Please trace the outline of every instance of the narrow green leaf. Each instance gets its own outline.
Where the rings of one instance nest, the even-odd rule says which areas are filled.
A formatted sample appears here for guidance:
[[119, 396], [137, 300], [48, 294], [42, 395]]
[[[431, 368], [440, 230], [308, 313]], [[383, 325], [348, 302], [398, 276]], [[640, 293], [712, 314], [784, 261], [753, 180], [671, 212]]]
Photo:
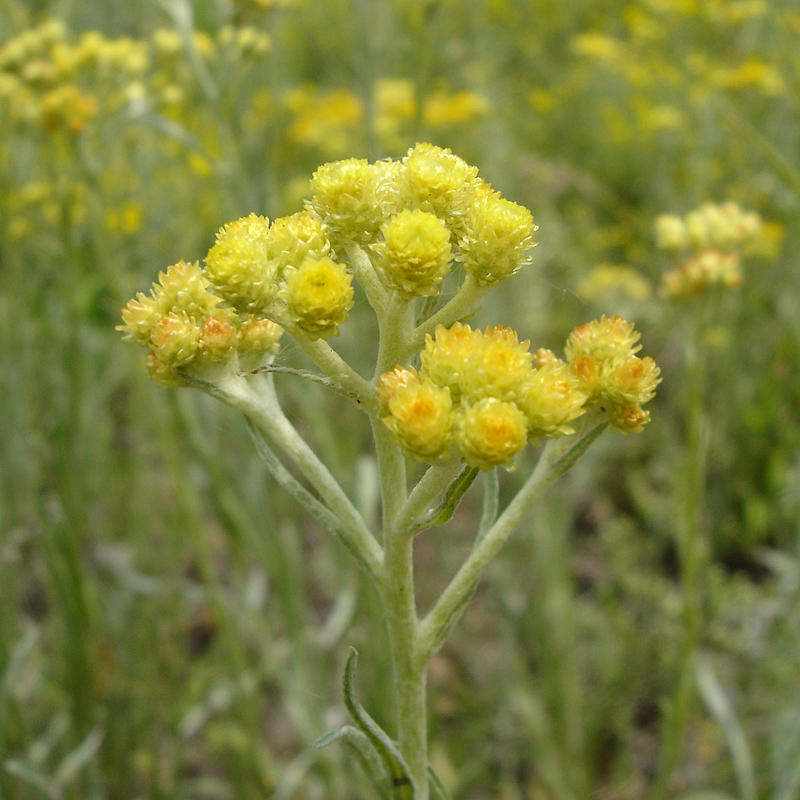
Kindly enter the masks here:
[[393, 797], [413, 800], [414, 788], [409, 769], [397, 745], [388, 735], [371, 717], [359, 703], [354, 692], [354, 679], [358, 653], [351, 647], [344, 675], [344, 694], [345, 704], [358, 727], [368, 738], [386, 766], [389, 773], [394, 792]]
[[312, 745], [316, 748], [321, 749], [337, 741], [342, 742], [358, 762], [379, 793], [381, 798], [388, 798], [390, 782], [386, 766], [370, 740], [361, 730], [347, 724], [340, 729], [331, 731], [318, 738]]
[[608, 421], [604, 421], [591, 429], [561, 456], [554, 461], [550, 469], [549, 476], [549, 481], [552, 482], [566, 473], [586, 451], [593, 442], [601, 435], [608, 425]]
[[455, 479], [443, 494], [440, 504], [428, 512], [413, 528], [411, 532], [415, 534], [426, 528], [442, 525], [451, 519], [467, 491], [471, 486], [479, 472], [479, 468], [465, 468]]
[[355, 394], [344, 387], [341, 382], [336, 379], [306, 370], [302, 370], [273, 364], [273, 365], [264, 366], [251, 373], [245, 374], [255, 374], [263, 372], [285, 374], [292, 375], [318, 384], [330, 389], [347, 398], [360, 403], [360, 398]]
[[737, 780], [738, 787], [742, 800], [757, 800], [757, 789], [752, 754], [741, 726], [730, 702], [718, 680], [709, 662], [704, 659], [698, 661], [695, 666], [696, 679], [702, 696], [709, 710], [720, 725], [727, 742]]

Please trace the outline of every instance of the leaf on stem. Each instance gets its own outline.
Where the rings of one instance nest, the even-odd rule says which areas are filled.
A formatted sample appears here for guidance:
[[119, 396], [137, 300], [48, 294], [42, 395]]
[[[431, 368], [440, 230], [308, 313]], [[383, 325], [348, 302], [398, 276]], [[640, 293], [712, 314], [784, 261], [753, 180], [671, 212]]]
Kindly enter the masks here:
[[385, 765], [378, 752], [369, 739], [361, 730], [350, 725], [346, 725], [339, 729], [328, 732], [317, 739], [313, 744], [314, 748], [321, 749], [336, 741], [340, 741], [344, 744], [372, 782], [381, 799], [389, 797], [389, 776]]
[[251, 373], [245, 374], [256, 374], [264, 372], [271, 373], [287, 374], [302, 378], [318, 384], [330, 389], [336, 392], [342, 396], [361, 405], [361, 397], [343, 386], [341, 381], [311, 371], [276, 365], [272, 364], [261, 367]]
[[410, 532], [415, 534], [426, 528], [442, 525], [451, 519], [465, 494], [476, 478], [480, 470], [476, 468], [465, 468], [455, 479], [443, 494], [439, 505], [429, 510], [419, 522], [413, 526]]
[[353, 686], [358, 652], [351, 647], [345, 670], [343, 683], [345, 704], [359, 729], [370, 741], [388, 770], [394, 792], [393, 797], [413, 800], [414, 788], [409, 769], [397, 745], [388, 735], [371, 717], [360, 704], [355, 695]]

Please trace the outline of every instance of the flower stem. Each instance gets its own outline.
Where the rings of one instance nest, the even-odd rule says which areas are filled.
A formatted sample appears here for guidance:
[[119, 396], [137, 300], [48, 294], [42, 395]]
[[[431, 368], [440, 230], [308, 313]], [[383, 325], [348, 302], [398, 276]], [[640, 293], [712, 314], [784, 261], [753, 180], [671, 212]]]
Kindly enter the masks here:
[[679, 513], [677, 538], [683, 606], [682, 613], [682, 638], [679, 656], [678, 686], [664, 723], [661, 760], [651, 794], [651, 800], [662, 800], [667, 796], [669, 780], [678, 763], [690, 713], [694, 691], [694, 667], [701, 634], [704, 574], [708, 556], [708, 546], [702, 535], [700, 520], [703, 503], [705, 467], [707, 443], [704, 415], [704, 401], [707, 352], [706, 342], [711, 310], [701, 320], [695, 320], [686, 335], [686, 361], [689, 380], [686, 416], [686, 462], [679, 480]]
[[608, 423], [603, 421], [590, 427], [584, 434], [570, 437], [566, 440], [551, 440], [547, 443], [533, 472], [515, 497], [496, 521], [479, 541], [421, 624], [419, 646], [422, 657], [427, 660], [438, 650], [472, 593], [476, 582], [487, 565], [502, 547], [542, 493], [559, 477], [570, 468], [575, 461], [606, 428]]

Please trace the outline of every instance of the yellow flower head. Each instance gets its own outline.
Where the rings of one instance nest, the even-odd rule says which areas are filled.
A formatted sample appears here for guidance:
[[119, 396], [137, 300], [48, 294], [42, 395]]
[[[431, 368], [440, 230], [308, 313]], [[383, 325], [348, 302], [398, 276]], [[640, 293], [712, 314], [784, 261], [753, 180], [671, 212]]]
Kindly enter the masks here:
[[348, 318], [348, 312], [353, 304], [352, 278], [343, 265], [326, 256], [319, 259], [308, 259], [295, 269], [287, 270], [281, 296], [286, 305], [286, 318], [297, 326], [300, 331], [314, 339], [320, 338], [327, 339], [338, 334], [338, 326]]
[[266, 240], [266, 249], [274, 270], [279, 277], [283, 275], [283, 271], [290, 266], [297, 266], [307, 259], [319, 259], [330, 254], [331, 246], [325, 229], [320, 219], [306, 211], [302, 211], [289, 216], [274, 220]]
[[428, 211], [444, 219], [461, 216], [466, 208], [469, 197], [473, 193], [478, 171], [448, 149], [444, 149], [428, 143], [418, 143], [414, 148], [410, 149], [403, 162], [402, 184], [400, 190], [401, 205]]
[[451, 439], [453, 424], [452, 404], [449, 390], [438, 386], [426, 378], [422, 379], [410, 370], [396, 370], [381, 379], [382, 397], [387, 397], [385, 408], [389, 414], [382, 419], [387, 427], [394, 433], [405, 453], [416, 460], [431, 462], [439, 460], [447, 455]]
[[237, 326], [239, 363], [241, 371], [253, 371], [270, 362], [279, 345], [279, 341], [283, 331], [281, 327], [272, 321], [264, 319], [259, 319], [251, 315]]
[[640, 358], [634, 354], [640, 350], [639, 335], [631, 324], [619, 317], [603, 318], [576, 328], [569, 337], [565, 351], [569, 361], [569, 371], [579, 382], [578, 387], [586, 396], [586, 405], [596, 404], [608, 413], [611, 425], [625, 431], [640, 431], [650, 417], [639, 407], [653, 398], [661, 371], [650, 357]]
[[519, 406], [526, 414], [529, 438], [536, 439], [542, 437], [552, 438], [575, 433], [569, 423], [584, 413], [584, 407], [587, 397], [581, 390], [581, 382], [564, 363], [550, 362], [544, 364], [531, 375], [524, 388]]
[[525, 414], [515, 404], [488, 397], [464, 409], [458, 431], [458, 443], [462, 453], [469, 464], [487, 472], [497, 465], [508, 466], [516, 454], [526, 446], [528, 428]]
[[379, 380], [379, 384], [377, 388], [378, 398], [383, 411], [388, 411], [388, 405], [391, 399], [401, 387], [407, 385], [412, 382], [420, 382], [420, 378], [418, 373], [413, 367], [405, 368], [398, 365], [396, 368], [381, 375]]
[[225, 316], [213, 316], [205, 321], [200, 332], [200, 352], [203, 360], [215, 363], [227, 360], [236, 352], [238, 341], [237, 329], [231, 320]]
[[508, 401], [516, 400], [522, 387], [531, 376], [533, 356], [529, 351], [530, 341], [519, 343], [516, 332], [506, 327], [498, 326], [492, 329], [487, 327], [470, 354], [461, 384], [464, 396], [471, 401], [487, 397], [494, 397]]
[[328, 230], [334, 244], [338, 247], [348, 243], [365, 244], [373, 240], [382, 221], [382, 210], [380, 202], [378, 179], [381, 173], [364, 159], [349, 159], [328, 163], [319, 167], [312, 177], [311, 184], [312, 195], [307, 206], [309, 211], [318, 215]]
[[432, 379], [437, 385], [449, 387], [454, 400], [459, 400], [469, 377], [470, 364], [473, 354], [482, 341], [483, 337], [480, 331], [474, 331], [467, 325], [456, 323], [449, 330], [443, 326], [437, 326], [434, 336], [427, 335], [425, 346], [420, 355], [423, 374]]
[[642, 346], [636, 344], [640, 337], [639, 333], [634, 330], [634, 326], [618, 316], [607, 317], [603, 316], [600, 321], [596, 320], [576, 327], [569, 337], [564, 351], [569, 362], [583, 355], [588, 355], [600, 361], [604, 361], [627, 357], [639, 351]]
[[656, 244], [658, 248], [670, 252], [679, 252], [685, 249], [688, 244], [688, 240], [686, 226], [682, 218], [673, 214], [665, 214], [657, 217], [655, 222], [656, 234]]
[[124, 333], [126, 338], [145, 346], [150, 345], [150, 332], [159, 320], [173, 311], [183, 312], [191, 318], [204, 319], [215, 310], [221, 298], [209, 292], [210, 284], [197, 263], [188, 264], [182, 261], [169, 267], [166, 272], [159, 273], [159, 283], [154, 283], [149, 297], [142, 293], [137, 293], [136, 297], [130, 301], [122, 311], [123, 325], [116, 328]]
[[217, 233], [216, 241], [206, 256], [206, 272], [218, 292], [237, 310], [244, 313], [266, 314], [270, 311], [278, 289], [276, 268], [269, 258], [268, 242], [269, 234], [269, 219], [252, 213], [251, 215], [227, 224]]
[[183, 311], [178, 312], [174, 311], [158, 320], [150, 333], [150, 341], [152, 350], [161, 362], [172, 368], [179, 368], [191, 362], [195, 357], [200, 347], [200, 331], [196, 322]]
[[535, 245], [533, 237], [537, 227], [529, 210], [501, 197], [498, 192], [483, 191], [478, 194], [468, 208], [464, 224], [464, 231], [459, 243], [461, 251], [460, 257], [466, 270], [481, 284], [494, 285], [514, 275], [520, 268], [532, 262], [529, 252]]
[[406, 299], [419, 296], [436, 294], [443, 278], [448, 272], [452, 258], [449, 230], [440, 219], [431, 213], [420, 210], [404, 210], [388, 219], [380, 228], [384, 239], [371, 247], [377, 255], [379, 267], [386, 283]]
[[621, 359], [604, 365], [601, 380], [604, 396], [614, 404], [620, 406], [639, 406], [649, 401], [655, 394], [655, 389], [660, 380], [660, 371], [651, 357], [640, 358], [636, 356], [631, 356], [626, 359]]
[[710, 248], [701, 251], [678, 267], [663, 273], [659, 293], [663, 297], [684, 297], [701, 293], [714, 286], [728, 288], [739, 286], [743, 280], [741, 270], [741, 258], [737, 252], [725, 252]]

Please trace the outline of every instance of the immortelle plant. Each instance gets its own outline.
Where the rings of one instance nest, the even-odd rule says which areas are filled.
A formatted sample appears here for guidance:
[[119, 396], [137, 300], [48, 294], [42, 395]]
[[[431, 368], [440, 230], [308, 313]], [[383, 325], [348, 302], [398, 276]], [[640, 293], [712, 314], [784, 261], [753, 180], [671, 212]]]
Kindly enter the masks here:
[[[446, 149], [419, 143], [400, 161], [345, 160], [323, 165], [314, 174], [306, 210], [271, 222], [256, 213], [223, 226], [204, 264], [179, 262], [161, 273], [149, 296], [139, 293], [122, 311], [124, 336], [148, 349], [146, 361], [150, 378], [172, 387], [197, 387], [244, 413], [259, 450], [275, 478], [350, 551], [381, 597], [394, 671], [396, 733], [389, 737], [353, 697], [354, 651], [345, 670], [345, 700], [355, 724], [321, 737], [320, 745], [339, 739], [352, 746], [375, 780], [381, 796], [419, 800], [447, 795], [427, 762], [426, 665], [445, 640], [471, 596], [484, 568], [525, 518], [545, 489], [567, 470], [606, 428], [639, 433], [650, 416], [641, 406], [653, 397], [660, 373], [652, 358], [637, 356], [639, 334], [621, 317], [604, 318], [576, 327], [567, 340], [563, 359], [545, 348], [534, 352], [511, 328], [499, 326], [476, 330], [464, 323], [485, 293], [529, 264], [536, 228], [530, 212], [492, 189], [469, 164]], [[277, 371], [319, 382], [355, 402], [372, 428], [381, 494], [381, 529], [371, 531], [355, 505], [282, 411], [273, 383]], [[484, 473], [484, 505], [472, 550], [424, 617], [417, 614], [412, 556], [414, 537], [447, 521], [480, 472]], [[374, 374], [360, 375], [329, 345], [354, 304], [354, 279], [376, 314], [379, 333]], [[532, 473], [502, 512], [498, 508], [496, 467], [513, 468], [515, 456], [529, 444], [543, 447]], [[317, 369], [305, 373], [272, 364], [283, 331], [289, 335]], [[407, 478], [408, 459], [426, 464], [412, 488]], [[287, 463], [304, 477], [296, 480]]]

